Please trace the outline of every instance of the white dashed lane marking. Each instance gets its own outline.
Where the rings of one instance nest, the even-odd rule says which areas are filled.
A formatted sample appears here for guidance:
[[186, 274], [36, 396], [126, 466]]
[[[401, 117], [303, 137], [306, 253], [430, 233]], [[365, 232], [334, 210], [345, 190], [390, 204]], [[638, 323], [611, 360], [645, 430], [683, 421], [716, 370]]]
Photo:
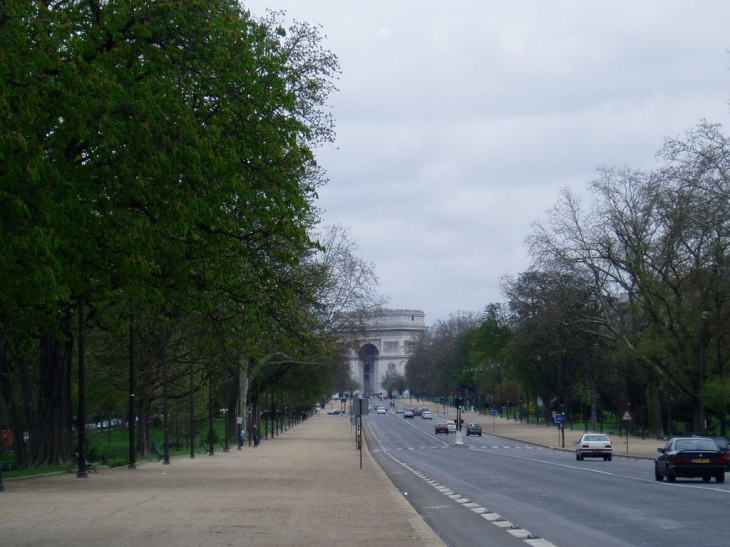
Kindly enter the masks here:
[[533, 547], [556, 547], [552, 543], [505, 519], [498, 514], [465, 497], [432, 479], [412, 466], [396, 459], [398, 463], [410, 471], [450, 499], [468, 509], [480, 515], [488, 522], [504, 530], [516, 538], [523, 539], [525, 543]]
[[[503, 518], [498, 514], [478, 504], [442, 485], [417, 469], [410, 465], [397, 459], [392, 453], [405, 450], [416, 450], [416, 447], [401, 447], [393, 449], [384, 449], [380, 441], [371, 427], [371, 431], [377, 440], [380, 448], [372, 451], [381, 451], [387, 454], [396, 462], [410, 471], [453, 501], [480, 515], [488, 522], [500, 528], [504, 529], [514, 537], [519, 538], [532, 547], [557, 547], [548, 541]], [[485, 449], [532, 450], [539, 451], [548, 449], [539, 446], [519, 445], [504, 446], [495, 445], [487, 447], [470, 447], [475, 450]], [[419, 447], [418, 450], [449, 449], [448, 445], [443, 446]]]

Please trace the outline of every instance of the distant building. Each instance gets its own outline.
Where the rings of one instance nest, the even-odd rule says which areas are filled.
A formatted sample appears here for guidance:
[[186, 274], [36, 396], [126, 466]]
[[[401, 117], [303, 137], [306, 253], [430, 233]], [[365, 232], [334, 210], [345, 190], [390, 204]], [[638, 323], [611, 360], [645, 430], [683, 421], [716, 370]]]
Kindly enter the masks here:
[[383, 309], [369, 320], [364, 337], [357, 340], [357, 350], [352, 352], [350, 359], [350, 368], [352, 376], [359, 386], [361, 393], [377, 393], [383, 391], [381, 384], [390, 366], [399, 374], [404, 375], [406, 363], [411, 343], [426, 329], [424, 312], [418, 310], [398, 309]]

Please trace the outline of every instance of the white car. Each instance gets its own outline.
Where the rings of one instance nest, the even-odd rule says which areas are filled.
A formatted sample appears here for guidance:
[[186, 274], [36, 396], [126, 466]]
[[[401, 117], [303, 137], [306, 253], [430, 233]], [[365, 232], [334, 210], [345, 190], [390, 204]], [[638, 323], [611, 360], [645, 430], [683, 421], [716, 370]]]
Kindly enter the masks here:
[[576, 460], [580, 461], [587, 457], [595, 457], [602, 458], [606, 461], [611, 461], [612, 457], [612, 444], [610, 438], [603, 434], [589, 433], [582, 436], [576, 443]]
[[377, 413], [378, 415], [383, 414], [383, 415], [386, 414], [386, 409], [382, 407], [378, 407], [377, 409]]
[[424, 419], [433, 419], [433, 415], [432, 412], [428, 411], [423, 411], [421, 415], [421, 418]]
[[450, 420], [446, 422], [449, 432], [455, 432], [457, 429], [456, 422], [452, 420]]

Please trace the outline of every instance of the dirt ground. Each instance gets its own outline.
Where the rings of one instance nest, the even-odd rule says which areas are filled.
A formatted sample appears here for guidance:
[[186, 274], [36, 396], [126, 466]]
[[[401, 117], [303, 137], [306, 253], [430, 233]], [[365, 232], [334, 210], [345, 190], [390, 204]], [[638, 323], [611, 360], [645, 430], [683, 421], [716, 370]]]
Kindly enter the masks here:
[[[346, 417], [319, 414], [261, 444], [258, 448], [246, 447], [223, 452], [173, 458], [168, 466], [158, 461], [139, 464], [136, 470], [101, 468], [84, 479], [70, 473], [22, 479], [4, 479], [5, 492], [0, 493], [0, 544], [11, 546], [119, 546], [140, 545], [281, 547], [319, 545], [337, 541], [352, 545], [371, 544], [444, 546], [387, 478], [363, 446], [362, 465], [355, 444], [355, 433]], [[483, 424], [483, 432], [571, 451], [582, 432], [566, 429], [564, 439], [557, 428], [466, 413], [462, 418]], [[653, 459], [662, 441], [637, 439], [612, 436], [615, 454]], [[456, 418], [452, 409], [447, 416], [437, 413], [436, 418]], [[447, 442], [456, 442], [456, 436], [451, 434]]]
[[102, 468], [83, 479], [71, 473], [33, 478], [4, 480], [5, 492], [0, 493], [0, 544], [10, 546], [89, 546], [172, 545], [176, 547], [209, 546], [307, 546], [341, 542], [352, 545], [387, 543], [392, 545], [437, 546], [443, 545], [398, 492], [364, 448], [360, 470], [360, 454], [355, 445], [355, 434], [345, 417], [324, 415], [311, 418], [271, 439], [262, 441], [258, 448], [246, 447], [210, 455], [202, 454], [173, 458], [168, 466], [160, 462], [142, 463], [135, 470]]

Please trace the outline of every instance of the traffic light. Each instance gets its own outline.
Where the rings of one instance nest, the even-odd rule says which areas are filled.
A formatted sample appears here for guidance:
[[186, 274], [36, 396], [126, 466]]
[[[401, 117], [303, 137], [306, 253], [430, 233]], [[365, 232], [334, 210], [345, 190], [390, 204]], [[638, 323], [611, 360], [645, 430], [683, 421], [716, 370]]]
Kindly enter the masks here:
[[464, 405], [464, 399], [461, 397], [456, 397], [455, 400], [455, 407], [460, 410], [463, 409]]

